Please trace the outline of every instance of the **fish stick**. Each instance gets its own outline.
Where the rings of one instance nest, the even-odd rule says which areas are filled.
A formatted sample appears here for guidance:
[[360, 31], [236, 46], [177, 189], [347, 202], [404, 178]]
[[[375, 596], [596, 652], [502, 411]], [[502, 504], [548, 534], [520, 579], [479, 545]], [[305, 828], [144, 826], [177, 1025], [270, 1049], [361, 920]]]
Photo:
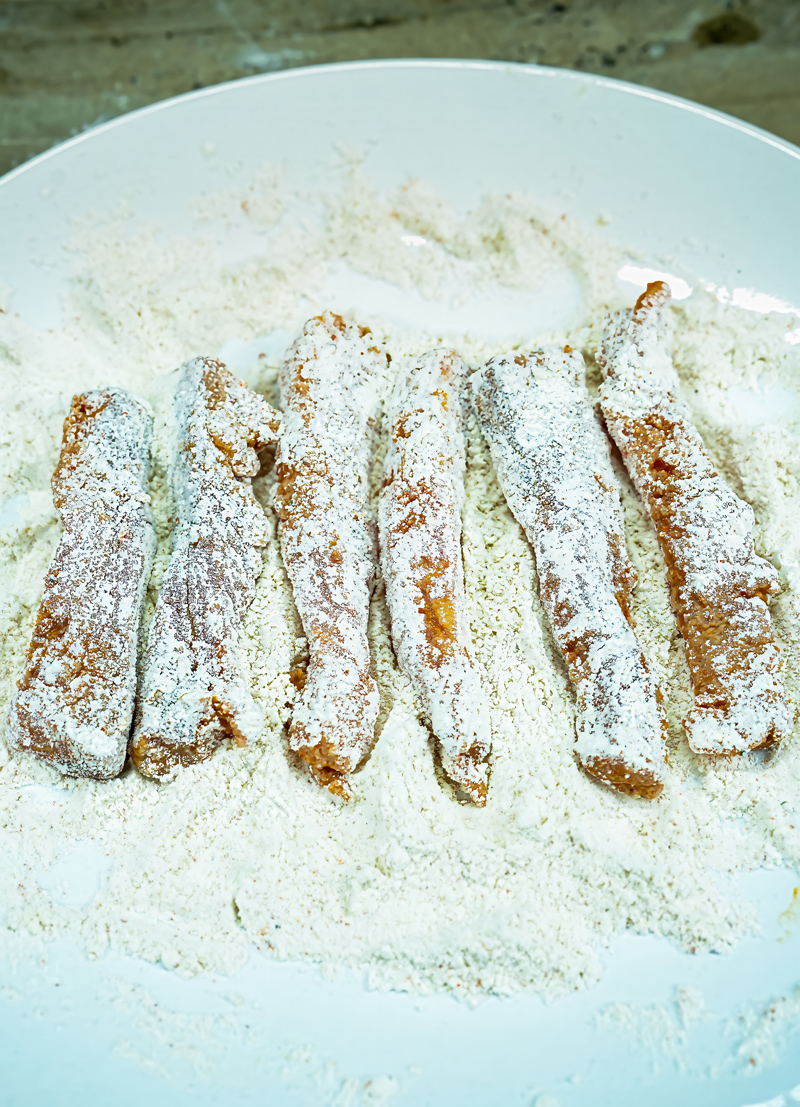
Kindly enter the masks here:
[[149, 633], [131, 751], [132, 761], [144, 775], [164, 781], [174, 774], [178, 767], [208, 759], [223, 738], [243, 745], [259, 736], [263, 719], [253, 700], [243, 671], [241, 645], [242, 621], [254, 597], [255, 584], [263, 566], [261, 551], [270, 538], [269, 522], [253, 494], [252, 479], [260, 469], [257, 452], [276, 440], [281, 417], [259, 396], [231, 374], [221, 362], [199, 357], [183, 367], [175, 395], [176, 448], [170, 475], [177, 514], [172, 549]]
[[398, 663], [414, 685], [438, 741], [445, 774], [479, 806], [485, 806], [490, 728], [488, 706], [470, 655], [471, 643], [466, 608], [461, 540], [461, 512], [464, 496], [465, 446], [460, 392], [465, 375], [465, 364], [454, 351], [435, 350], [413, 364], [408, 373], [401, 374], [390, 405], [390, 439], [379, 506], [380, 557], [392, 625], [392, 637]]
[[124, 764], [134, 705], [137, 651], [144, 598], [155, 549], [155, 537], [147, 485], [150, 463], [151, 417], [144, 404], [122, 389], [106, 389], [75, 396], [65, 423], [60, 458], [51, 482], [55, 505], [64, 530], [48, 572], [23, 674], [10, 707], [8, 734], [11, 747], [49, 763], [66, 775], [107, 779], [117, 775]]
[[370, 671], [370, 651], [367, 636], [370, 590], [377, 564], [374, 507], [370, 504], [369, 483], [376, 426], [388, 360], [367, 331], [329, 312], [308, 322], [284, 363], [281, 382], [284, 425], [277, 456], [277, 502], [283, 556], [309, 647], [309, 662], [290, 728], [289, 746], [307, 764], [320, 784], [346, 799], [351, 793], [348, 777], [372, 747], [379, 703], [377, 685]]
[[751, 506], [736, 496], [714, 468], [681, 394], [671, 355], [670, 291], [663, 282], [652, 282], [631, 311], [618, 312], [607, 325], [597, 357], [605, 377], [599, 397], [606, 422], [653, 523], [666, 561], [672, 605], [685, 648], [696, 703], [683, 721], [691, 749], [703, 754], [732, 755], [772, 745], [786, 734], [790, 718], [783, 685], [780, 652], [773, 633], [766, 597], [779, 591], [778, 574], [771, 564], [754, 553], [754, 514]]
[[576, 750], [586, 772], [624, 793], [648, 799], [657, 797], [663, 789], [666, 723], [658, 691], [631, 625], [631, 595], [637, 579], [627, 555], [618, 489], [610, 461], [609, 444], [596, 417], [585, 386], [583, 358], [568, 347], [555, 347], [492, 359], [471, 381], [478, 414], [506, 500], [534, 549], [543, 605], [576, 692]]

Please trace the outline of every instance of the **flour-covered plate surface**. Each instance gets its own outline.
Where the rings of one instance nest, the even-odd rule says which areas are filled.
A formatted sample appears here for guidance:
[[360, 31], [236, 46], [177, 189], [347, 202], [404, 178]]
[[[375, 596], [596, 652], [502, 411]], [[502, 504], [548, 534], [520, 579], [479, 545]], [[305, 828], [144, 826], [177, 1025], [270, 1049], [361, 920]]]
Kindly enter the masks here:
[[191, 356], [217, 356], [273, 404], [282, 357], [309, 316], [329, 308], [370, 328], [378, 351], [391, 355], [384, 387], [426, 349], [456, 348], [472, 372], [493, 356], [556, 342], [583, 355], [590, 393], [601, 383], [595, 356], [604, 320], [658, 278], [671, 286], [675, 362], [683, 396], [719, 473], [756, 512], [756, 552], [775, 566], [782, 590], [770, 603], [793, 724], [780, 746], [722, 762], [691, 753], [681, 722], [693, 700], [655, 534], [616, 454], [629, 556], [639, 576], [632, 607], [643, 652], [665, 695], [668, 757], [662, 795], [650, 802], [618, 794], [586, 777], [575, 758], [575, 696], [543, 615], [532, 552], [504, 499], [474, 413], [468, 412], [462, 542], [467, 618], [491, 721], [490, 791], [484, 809], [463, 803], [443, 773], [416, 697], [395, 660], [382, 581], [370, 601], [369, 642], [380, 699], [376, 744], [353, 778], [350, 802], [319, 789], [286, 740], [307, 648], [276, 538], [274, 457], [267, 451], [254, 486], [272, 534], [241, 639], [251, 694], [265, 722], [260, 736], [156, 784], [128, 766], [112, 781], [71, 780], [0, 745], [0, 1025], [4, 1043], [4, 1103], [89, 1102], [344, 1104], [731, 1105], [800, 1103], [800, 736], [796, 719], [800, 673], [800, 375], [800, 152], [775, 138], [704, 109], [650, 91], [573, 73], [487, 63], [385, 62], [297, 70], [210, 89], [135, 113], [39, 157], [0, 182], [0, 387], [0, 620], [0, 708], [5, 719], [60, 530], [49, 487], [72, 394], [101, 386], [125, 387], [154, 412], [152, 499], [158, 543], [144, 618], [151, 618], [170, 550], [169, 463], [176, 369]]

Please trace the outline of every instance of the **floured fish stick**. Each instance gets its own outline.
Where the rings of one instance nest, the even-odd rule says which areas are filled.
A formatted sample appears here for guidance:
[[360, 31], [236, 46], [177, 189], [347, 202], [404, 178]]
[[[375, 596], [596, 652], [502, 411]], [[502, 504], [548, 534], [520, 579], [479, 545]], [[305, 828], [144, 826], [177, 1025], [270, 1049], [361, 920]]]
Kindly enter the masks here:
[[155, 779], [167, 779], [177, 767], [208, 759], [221, 740], [232, 738], [239, 746], [259, 736], [263, 719], [253, 700], [242, 669], [241, 623], [251, 603], [263, 563], [260, 550], [269, 540], [269, 522], [253, 494], [252, 479], [260, 469], [257, 452], [276, 440], [281, 418], [268, 404], [215, 359], [197, 358], [183, 367], [175, 395], [176, 446], [171, 475], [177, 517], [170, 556], [149, 634], [130, 756], [140, 771]]
[[490, 730], [488, 706], [470, 656], [471, 643], [466, 608], [461, 540], [461, 512], [464, 496], [465, 446], [460, 392], [465, 374], [465, 364], [454, 351], [435, 350], [416, 362], [407, 373], [401, 373], [390, 404], [390, 439], [379, 506], [380, 556], [392, 626], [392, 637], [398, 662], [415, 686], [441, 750], [442, 764], [447, 776], [479, 806], [485, 805]]
[[568, 348], [552, 348], [494, 358], [472, 380], [476, 405], [505, 497], [534, 549], [542, 601], [577, 695], [577, 754], [588, 773], [629, 795], [654, 799], [663, 789], [665, 719], [657, 690], [631, 626], [631, 596], [637, 578], [627, 556], [618, 487], [610, 463], [609, 444], [596, 417], [585, 386], [583, 357]]
[[780, 651], [774, 640], [766, 596], [780, 591], [774, 566], [754, 553], [754, 514], [751, 506], [738, 498], [715, 471], [680, 393], [671, 353], [670, 293], [664, 282], [653, 282], [631, 310], [616, 314], [608, 324], [597, 356], [606, 377], [599, 396], [606, 422], [654, 525], [666, 561], [672, 604], [683, 639], [696, 702], [684, 721], [690, 745], [698, 753], [731, 755], [771, 745], [785, 734], [790, 720], [781, 673]]
[[9, 745], [49, 763], [67, 775], [106, 779], [119, 774], [124, 762], [133, 713], [137, 650], [143, 604], [155, 548], [155, 537], [147, 490], [152, 420], [144, 405], [122, 389], [107, 389], [75, 396], [64, 426], [62, 452], [51, 481], [54, 500], [64, 530], [48, 572], [23, 675], [11, 704], [9, 719]]
[[283, 556], [309, 646], [309, 662], [301, 697], [296, 705], [289, 738], [290, 748], [307, 762], [318, 782], [335, 794], [350, 796], [348, 777], [371, 748], [379, 704], [377, 686], [370, 672], [370, 652], [367, 636], [370, 590], [376, 567], [375, 522], [369, 496], [369, 474], [373, 457], [375, 430], [388, 359], [373, 342], [369, 332], [329, 312], [308, 322], [284, 363], [281, 382], [284, 424], [277, 459], [277, 499]]

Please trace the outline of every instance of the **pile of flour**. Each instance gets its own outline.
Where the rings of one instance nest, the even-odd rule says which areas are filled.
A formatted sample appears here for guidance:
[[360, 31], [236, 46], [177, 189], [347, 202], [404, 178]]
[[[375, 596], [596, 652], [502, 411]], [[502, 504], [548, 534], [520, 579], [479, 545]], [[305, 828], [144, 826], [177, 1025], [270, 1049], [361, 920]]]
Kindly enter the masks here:
[[[627, 798], [592, 783], [574, 760], [574, 696], [544, 620], [531, 551], [501, 494], [475, 418], [469, 421], [463, 544], [468, 604], [475, 652], [490, 700], [493, 748], [488, 805], [482, 811], [459, 803], [437, 767], [430, 736], [391, 651], [383, 585], [377, 582], [369, 629], [382, 704], [376, 744], [347, 805], [319, 788], [288, 754], [286, 728], [296, 693], [289, 677], [306, 647], [275, 538], [270, 544], [245, 631], [252, 691], [265, 716], [262, 736], [244, 750], [222, 747], [210, 761], [186, 769], [168, 786], [147, 781], [130, 769], [111, 783], [62, 779], [35, 763], [10, 757], [0, 740], [0, 921], [20, 938], [71, 933], [94, 955], [111, 946], [187, 974], [235, 970], [253, 945], [277, 956], [365, 970], [370, 986], [472, 995], [530, 988], [549, 997], [599, 979], [602, 949], [624, 928], [671, 937], [687, 950], [724, 950], [758, 926], [755, 906], [730, 896], [730, 874], [763, 866], [800, 867], [800, 743], [795, 732], [776, 752], [716, 763], [690, 753], [680, 722], [691, 702], [687, 669], [668, 603], [662, 556], [630, 483], [619, 470], [630, 553], [640, 578], [634, 605], [640, 638], [666, 695], [671, 723], [665, 792], [654, 804]], [[147, 607], [151, 611], [169, 551], [170, 500], [165, 478], [175, 370], [188, 357], [236, 348], [242, 375], [272, 401], [281, 352], [311, 313], [328, 306], [346, 311], [351, 304], [321, 302], [320, 291], [343, 258], [351, 270], [433, 299], [534, 291], [564, 267], [574, 271], [584, 292], [580, 327], [529, 334], [531, 345], [554, 340], [585, 351], [592, 387], [599, 378], [592, 359], [604, 313], [631, 300], [614, 278], [626, 257], [565, 217], [546, 215], [526, 196], [489, 197], [478, 210], [460, 216], [418, 182], [390, 196], [375, 194], [356, 166], [342, 193], [317, 200], [320, 217], [296, 220], [278, 174], [266, 170], [247, 192], [208, 197], [197, 207], [198, 233], [176, 241], [119, 213], [76, 234], [76, 268], [59, 333], [37, 331], [9, 312], [0, 314], [0, 371], [5, 397], [0, 419], [0, 711], [6, 715], [59, 531], [48, 486], [71, 393], [108, 384], [127, 387], [152, 403], [156, 418], [153, 496], [160, 544]], [[772, 608], [790, 695], [796, 702], [800, 661], [800, 402], [791, 388], [800, 377], [800, 347], [785, 342], [787, 319], [723, 306], [700, 291], [676, 307], [676, 360], [687, 399], [716, 464], [757, 513], [757, 551], [778, 567], [785, 589]], [[474, 335], [427, 334], [360, 314], [392, 356], [392, 368], [442, 342], [455, 344], [472, 368], [505, 348]], [[263, 249], [235, 267], [222, 262], [214, 228], [218, 220], [259, 226]], [[95, 872], [82, 894], [60, 895], [53, 875], [72, 858], [90, 859]], [[783, 388], [779, 416], [746, 422], [741, 396]], [[255, 488], [270, 517], [274, 475], [269, 457]]]

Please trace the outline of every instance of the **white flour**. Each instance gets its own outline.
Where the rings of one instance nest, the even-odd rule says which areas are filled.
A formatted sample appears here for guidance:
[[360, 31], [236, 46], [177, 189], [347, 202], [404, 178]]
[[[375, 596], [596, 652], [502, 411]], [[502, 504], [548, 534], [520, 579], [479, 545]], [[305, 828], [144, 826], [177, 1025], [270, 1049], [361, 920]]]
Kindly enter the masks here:
[[[377, 743], [347, 806], [318, 787], [288, 755], [285, 729], [296, 693], [288, 677], [306, 648], [274, 536], [245, 628], [252, 692], [266, 719], [261, 738], [243, 750], [227, 748], [161, 786], [129, 770], [112, 782], [65, 780], [0, 748], [0, 910], [6, 927], [33, 938], [71, 932], [95, 955], [110, 945], [185, 974], [234, 970], [253, 944], [277, 956], [364, 969], [371, 986], [474, 995], [529, 987], [548, 997], [598, 980], [601, 949], [624, 928], [668, 936], [688, 950], [724, 950], [757, 927], [755, 907], [726, 893], [727, 874], [762, 866], [800, 866], [800, 745], [794, 732], [775, 754], [716, 764], [690, 753], [680, 723], [691, 701], [686, 665], [668, 605], [661, 554], [638, 501], [620, 471], [630, 554], [640, 578], [634, 602], [640, 640], [668, 696], [670, 758], [662, 797], [652, 805], [604, 790], [585, 777], [574, 760], [574, 697], [542, 616], [530, 549], [500, 493], [485, 445], [472, 418], [469, 422], [463, 544], [468, 607], [475, 654], [489, 693], [494, 747], [486, 809], [458, 805], [437, 767], [409, 685], [394, 663], [382, 587], [373, 598], [370, 634], [381, 700]], [[62, 420], [73, 392], [108, 384], [130, 388], [152, 403], [157, 413], [154, 498], [160, 545], [148, 604], [151, 610], [169, 550], [164, 467], [175, 369], [187, 358], [280, 330], [269, 348], [276, 351], [322, 305], [317, 293], [342, 257], [357, 271], [433, 297], [536, 289], [554, 267], [571, 266], [585, 286], [582, 327], [527, 336], [528, 343], [566, 342], [593, 358], [604, 310], [626, 302], [613, 277], [623, 259], [565, 219], [545, 219], [528, 198], [496, 197], [462, 220], [419, 184], [394, 197], [373, 196], [357, 172], [320, 227], [280, 218], [288, 200], [270, 172], [253, 191], [207, 201], [206, 214], [246, 221], [248, 207], [266, 229], [262, 254], [230, 270], [219, 261], [212, 233], [170, 243], [120, 217], [80, 234], [82, 257], [59, 334], [38, 332], [10, 314], [0, 315], [0, 378], [3, 382], [0, 561], [2, 716], [21, 668], [46, 569], [59, 535], [48, 483], [58, 455]], [[685, 397], [720, 470], [757, 513], [757, 550], [778, 568], [785, 590], [772, 606], [790, 696], [797, 699], [800, 604], [800, 459], [797, 398], [790, 384], [800, 378], [800, 349], [783, 342], [786, 321], [722, 306], [698, 293], [676, 311], [676, 355]], [[469, 335], [420, 334], [360, 316], [397, 356], [453, 342], [472, 367], [503, 348]], [[72, 856], [94, 856], [98, 880], [80, 896], [60, 896], [50, 874]], [[744, 420], [735, 397], [775, 385], [787, 395], [775, 414]], [[278, 357], [253, 354], [247, 380], [273, 400]], [[255, 483], [261, 502], [269, 503], [274, 477], [270, 466]]]
[[[612, 1003], [601, 1009], [594, 1021], [597, 1030], [623, 1035], [635, 1045], [637, 1053], [645, 1056], [654, 1075], [671, 1066], [689, 1076], [719, 1079], [734, 1073], [750, 1077], [778, 1063], [782, 1056], [787, 1056], [787, 1043], [800, 1035], [800, 984], [788, 995], [755, 1001], [720, 1012], [707, 1009], [704, 995], [699, 989], [689, 986], [675, 988], [673, 1003], [642, 1006], [629, 1003]], [[708, 1047], [713, 1036], [707, 1032], [712, 1027], [731, 1047], [722, 1053], [717, 1046]]]

